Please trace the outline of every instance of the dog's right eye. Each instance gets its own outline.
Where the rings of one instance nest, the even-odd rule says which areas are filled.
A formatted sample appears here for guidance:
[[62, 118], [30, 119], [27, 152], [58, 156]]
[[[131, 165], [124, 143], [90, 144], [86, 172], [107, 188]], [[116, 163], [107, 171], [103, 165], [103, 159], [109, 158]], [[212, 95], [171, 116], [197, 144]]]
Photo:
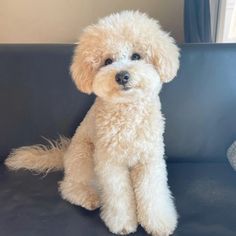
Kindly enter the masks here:
[[107, 58], [104, 63], [104, 66], [108, 65], [113, 63], [113, 60], [111, 58]]

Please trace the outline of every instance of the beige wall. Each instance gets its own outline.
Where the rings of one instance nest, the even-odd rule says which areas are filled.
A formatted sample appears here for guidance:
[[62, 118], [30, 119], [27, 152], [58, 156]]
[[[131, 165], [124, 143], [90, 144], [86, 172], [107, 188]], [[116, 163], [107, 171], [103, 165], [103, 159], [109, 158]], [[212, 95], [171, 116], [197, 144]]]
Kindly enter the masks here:
[[125, 9], [138, 9], [141, 11], [146, 12], [151, 16], [157, 18], [160, 22], [165, 30], [171, 32], [178, 42], [182, 42], [183, 38], [183, 0], [96, 0], [14, 0], [0, 0], [0, 43], [68, 43], [75, 42], [83, 27], [94, 22], [99, 18], [111, 13]]

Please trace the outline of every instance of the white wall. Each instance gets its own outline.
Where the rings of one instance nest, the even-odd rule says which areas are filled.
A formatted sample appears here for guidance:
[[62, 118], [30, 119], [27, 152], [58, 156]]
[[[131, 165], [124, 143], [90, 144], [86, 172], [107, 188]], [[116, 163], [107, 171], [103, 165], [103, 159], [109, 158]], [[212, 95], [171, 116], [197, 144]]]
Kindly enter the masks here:
[[183, 0], [96, 0], [13, 0], [0, 0], [0, 43], [68, 43], [75, 42], [84, 26], [95, 22], [99, 18], [111, 13], [125, 9], [136, 9], [148, 13], [149, 15], [158, 19], [165, 30], [171, 32], [178, 42], [183, 42]]

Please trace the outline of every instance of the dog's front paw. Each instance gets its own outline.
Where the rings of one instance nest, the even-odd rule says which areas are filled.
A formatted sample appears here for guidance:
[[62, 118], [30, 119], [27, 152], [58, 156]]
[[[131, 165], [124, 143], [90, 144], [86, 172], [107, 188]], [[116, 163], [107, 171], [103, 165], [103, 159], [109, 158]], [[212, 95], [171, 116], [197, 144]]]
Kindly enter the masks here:
[[147, 232], [153, 236], [167, 236], [172, 235], [177, 225], [177, 216], [174, 212], [174, 214], [167, 216], [161, 216], [150, 219], [147, 219], [143, 218], [140, 222], [140, 224], [144, 227]]
[[131, 214], [125, 214], [128, 212], [117, 213], [119, 212], [114, 211], [110, 210], [112, 211], [107, 212], [103, 210], [101, 213], [101, 217], [104, 222], [111, 232], [118, 235], [126, 235], [135, 232], [137, 228], [138, 222], [137, 224], [136, 214], [135, 216]]
[[146, 226], [142, 225], [145, 229], [147, 232], [148, 233], [152, 235], [153, 236], [168, 236], [172, 235], [176, 227], [176, 225], [170, 225], [172, 224], [166, 225], [168, 224], [164, 225], [162, 222], [162, 224], [158, 224], [150, 226], [151, 225]]
[[73, 182], [62, 181], [59, 185], [59, 190], [61, 193], [62, 198], [68, 201], [73, 204], [80, 206], [88, 210], [94, 210], [100, 207], [100, 200], [99, 196], [96, 191], [96, 190], [89, 186]]
[[108, 225], [110, 224], [104, 221], [108, 228], [109, 228], [110, 232], [114, 233], [112, 234], [123, 235], [128, 235], [128, 234], [136, 232], [137, 228], [137, 223], [135, 222], [128, 222], [117, 225], [111, 224], [112, 225]]
[[128, 235], [128, 234], [136, 232], [137, 228], [137, 224], [136, 224], [129, 223], [125, 225], [121, 227], [122, 228], [114, 231], [113, 232], [114, 234], [121, 235]]

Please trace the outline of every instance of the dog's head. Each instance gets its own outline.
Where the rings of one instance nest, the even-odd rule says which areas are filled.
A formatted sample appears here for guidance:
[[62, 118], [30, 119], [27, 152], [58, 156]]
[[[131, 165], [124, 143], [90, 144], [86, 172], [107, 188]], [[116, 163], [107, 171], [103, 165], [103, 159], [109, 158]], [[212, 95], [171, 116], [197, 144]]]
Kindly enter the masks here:
[[123, 102], [127, 100], [146, 97], [160, 91], [163, 82], [169, 82], [175, 77], [179, 66], [179, 51], [172, 37], [162, 30], [158, 22], [144, 14], [136, 11], [123, 11], [123, 12], [111, 15], [100, 20], [97, 24], [89, 26], [84, 30], [74, 54], [73, 62], [71, 66], [71, 73], [74, 81], [79, 90], [89, 94], [93, 92], [98, 96], [111, 101], [121, 101]]

